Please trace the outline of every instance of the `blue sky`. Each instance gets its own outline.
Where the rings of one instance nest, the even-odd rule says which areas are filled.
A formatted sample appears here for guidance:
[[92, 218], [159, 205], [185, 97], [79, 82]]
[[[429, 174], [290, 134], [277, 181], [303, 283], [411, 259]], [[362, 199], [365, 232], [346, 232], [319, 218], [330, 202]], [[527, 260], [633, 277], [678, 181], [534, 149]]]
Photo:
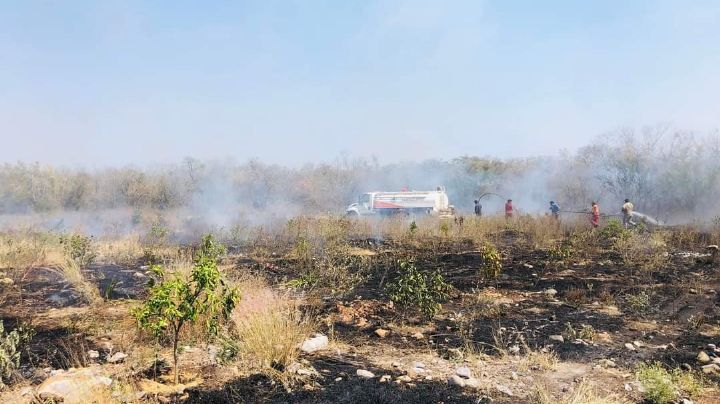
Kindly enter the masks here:
[[184, 157], [249, 159], [291, 165], [332, 160], [342, 155], [377, 158], [383, 162], [476, 155], [514, 157], [571, 151], [591, 141], [596, 135], [623, 127], [664, 124], [680, 129], [707, 132], [720, 128], [720, 4], [715, 1], [290, 1], [0, 1], [0, 161], [37, 161], [55, 164], [97, 166], [176, 161]]

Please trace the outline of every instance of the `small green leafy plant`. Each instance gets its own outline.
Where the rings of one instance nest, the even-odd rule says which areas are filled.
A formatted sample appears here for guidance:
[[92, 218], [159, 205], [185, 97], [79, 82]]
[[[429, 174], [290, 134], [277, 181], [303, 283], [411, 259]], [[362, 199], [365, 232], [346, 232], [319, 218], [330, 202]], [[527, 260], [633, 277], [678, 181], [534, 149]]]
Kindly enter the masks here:
[[399, 264], [401, 272], [400, 276], [387, 286], [387, 291], [392, 301], [406, 308], [411, 307], [417, 307], [426, 317], [433, 317], [441, 308], [441, 301], [447, 299], [450, 286], [444, 279], [439, 272], [425, 273], [419, 271], [414, 263], [410, 261], [400, 261]]
[[93, 243], [93, 237], [80, 234], [73, 234], [69, 235], [60, 235], [60, 241], [66, 254], [78, 264], [82, 269], [92, 264], [97, 257], [97, 253]]
[[224, 247], [215, 241], [210, 234], [202, 238], [201, 246], [194, 260], [192, 271], [187, 275], [167, 273], [161, 266], [155, 265], [151, 269], [159, 281], [151, 281], [148, 297], [142, 305], [131, 312], [141, 328], [151, 331], [158, 339], [169, 333], [172, 339], [175, 376], [175, 383], [178, 383], [178, 371], [177, 364], [180, 333], [185, 324], [203, 319], [205, 328], [213, 335], [217, 334], [219, 319], [228, 319], [239, 298], [237, 290], [226, 286], [218, 267], [219, 258], [225, 251]]
[[502, 256], [501, 254], [494, 245], [487, 243], [489, 244], [485, 244], [481, 252], [482, 263], [481, 268], [486, 278], [491, 279], [495, 279], [501, 274], [502, 270]]
[[573, 253], [573, 249], [566, 245], [559, 245], [551, 247], [548, 251], [548, 255], [551, 260], [558, 261], [562, 261], [571, 257]]
[[690, 372], [683, 371], [679, 369], [667, 370], [658, 362], [639, 365], [635, 372], [636, 377], [645, 389], [644, 397], [647, 402], [662, 404], [673, 402], [681, 396], [697, 397], [702, 393], [704, 383], [702, 379], [696, 377]]
[[624, 239], [629, 238], [631, 234], [630, 230], [626, 229], [620, 221], [616, 219], [610, 219], [600, 233], [601, 238], [612, 241], [613, 240]]
[[4, 380], [12, 376], [13, 372], [19, 368], [20, 364], [20, 355], [21, 347], [33, 337], [35, 331], [30, 328], [20, 327], [10, 332], [5, 332], [3, 321], [0, 320], [0, 389], [5, 388]]

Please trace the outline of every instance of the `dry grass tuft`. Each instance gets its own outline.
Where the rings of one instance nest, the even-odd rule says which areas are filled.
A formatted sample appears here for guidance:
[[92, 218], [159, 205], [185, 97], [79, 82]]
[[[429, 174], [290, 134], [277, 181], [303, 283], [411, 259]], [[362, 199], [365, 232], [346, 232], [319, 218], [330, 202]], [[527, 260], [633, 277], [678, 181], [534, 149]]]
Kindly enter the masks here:
[[552, 396], [546, 387], [539, 385], [535, 385], [535, 396], [533, 401], [538, 404], [630, 404], [631, 401], [615, 394], [605, 395], [597, 391], [587, 380], [583, 379], [578, 385], [570, 396], [558, 398]]
[[298, 358], [299, 346], [302, 342], [312, 331], [313, 325], [309, 318], [300, 311], [300, 301], [279, 293], [258, 280], [249, 280], [240, 285], [241, 299], [232, 316], [237, 334], [240, 338], [239, 348], [242, 359], [255, 366], [265, 369], [283, 370]]

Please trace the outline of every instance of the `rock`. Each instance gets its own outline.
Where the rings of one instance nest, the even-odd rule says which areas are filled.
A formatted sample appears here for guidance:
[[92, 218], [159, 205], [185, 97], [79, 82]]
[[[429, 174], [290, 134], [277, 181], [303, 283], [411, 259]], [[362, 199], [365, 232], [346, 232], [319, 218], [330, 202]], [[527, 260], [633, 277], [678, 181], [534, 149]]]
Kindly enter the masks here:
[[681, 366], [682, 369], [688, 371], [692, 371], [692, 366], [687, 363], [683, 363]]
[[636, 349], [634, 345], [630, 343], [627, 343], [623, 346], [625, 346], [625, 348], [631, 351], [636, 351]]
[[412, 380], [412, 378], [410, 376], [406, 375], [402, 375], [396, 378], [396, 380], [400, 382], [411, 382]]
[[511, 372], [511, 376], [510, 376], [512, 380], [518, 380], [518, 374], [515, 372]]
[[122, 352], [117, 352], [111, 356], [107, 359], [107, 362], [112, 363], [120, 363], [124, 361], [127, 356], [128, 355]]
[[378, 336], [378, 337], [383, 338], [387, 337], [390, 333], [390, 331], [385, 329], [380, 328], [376, 329], [374, 333]]
[[683, 404], [693, 404], [695, 403], [691, 400], [686, 398], [684, 398], [678, 403]]
[[636, 340], [637, 341], [633, 341], [633, 345], [635, 345], [637, 347], [643, 347], [645, 344], [643, 342]]
[[397, 362], [393, 362], [391, 366], [394, 368], [399, 368], [401, 367], [401, 363]]
[[461, 376], [453, 375], [448, 380], [448, 384], [461, 387], [465, 387], [465, 378], [464, 380]]
[[133, 277], [141, 279], [141, 278], [145, 278], [146, 276], [146, 275], [140, 272], [135, 272], [133, 275]]
[[425, 338], [423, 333], [418, 332], [413, 334], [412, 335], [411, 337], [417, 340], [421, 340]]
[[498, 391], [509, 396], [513, 396], [513, 393], [511, 389], [504, 385], [498, 384], [495, 386]]
[[356, 374], [358, 376], [362, 378], [369, 379], [374, 378], [375, 376], [372, 372], [362, 369], [357, 369]]
[[477, 388], [480, 386], [480, 383], [478, 379], [474, 378], [470, 378], [466, 380], [465, 381], [465, 385], [466, 387]]
[[472, 377], [472, 373], [470, 369], [465, 366], [461, 366], [463, 367], [458, 367], [456, 370], [456, 375], [466, 379], [470, 379]]
[[701, 363], [708, 363], [712, 360], [711, 359], [708, 354], [703, 351], [700, 351], [697, 356], [697, 360]]
[[518, 345], [514, 345], [510, 347], [509, 346], [508, 352], [512, 354], [516, 355], [520, 353], [520, 348]]
[[524, 263], [523, 266], [527, 269], [533, 269], [534, 267], [533, 265], [526, 263]]
[[564, 343], [564, 337], [561, 335], [550, 335], [549, 338], [551, 341], [555, 341], [560, 343]]
[[311, 353], [325, 349], [328, 347], [329, 341], [327, 336], [321, 334], [317, 334], [313, 337], [305, 340], [302, 344], [300, 348], [303, 352], [307, 353]]
[[716, 364], [720, 365], [720, 358], [716, 357], [711, 359], [713, 364]]
[[14, 284], [14, 282], [11, 278], [3, 277], [4, 278], [0, 278], [0, 285], [9, 286]]
[[709, 364], [701, 367], [701, 370], [706, 374], [715, 374], [720, 372], [720, 365], [714, 364]]
[[87, 351], [87, 357], [90, 359], [98, 359], [100, 355], [98, 351], [94, 350], [91, 350]]
[[88, 397], [99, 390], [108, 389], [113, 382], [110, 378], [100, 374], [98, 370], [94, 368], [85, 368], [81, 369], [64, 371], [48, 378], [38, 388], [38, 394], [42, 400], [52, 400], [57, 401], [62, 400], [63, 404], [86, 403]]
[[384, 375], [380, 377], [379, 381], [382, 383], [390, 382], [392, 379], [391, 375]]
[[602, 359], [598, 362], [603, 366], [611, 368], [615, 368], [617, 366], [615, 362], [611, 360], [607, 359]]
[[334, 379], [336, 383], [337, 382], [342, 381], [343, 379], [342, 377], [338, 377]]
[[716, 345], [714, 344], [709, 343], [708, 345], [707, 343], [707, 347], [712, 350], [713, 350], [713, 351], [717, 349]]
[[550, 297], [554, 297], [558, 293], [556, 289], [550, 288], [548, 289], [546, 289], [543, 293], [548, 296]]
[[423, 369], [425, 369], [426, 366], [425, 365], [423, 362], [415, 362], [413, 365], [414, 368]]

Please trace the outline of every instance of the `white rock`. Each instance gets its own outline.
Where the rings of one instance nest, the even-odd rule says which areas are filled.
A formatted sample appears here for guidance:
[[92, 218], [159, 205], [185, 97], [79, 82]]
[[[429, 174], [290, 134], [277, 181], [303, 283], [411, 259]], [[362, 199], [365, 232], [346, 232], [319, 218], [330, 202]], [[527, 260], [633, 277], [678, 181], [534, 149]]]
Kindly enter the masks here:
[[65, 404], [78, 404], [87, 402], [87, 397], [92, 396], [93, 392], [104, 389], [108, 389], [113, 380], [99, 373], [93, 368], [84, 368], [77, 370], [72, 370], [54, 375], [45, 380], [38, 388], [38, 395], [45, 400], [61, 400]]
[[627, 343], [623, 346], [625, 346], [625, 348], [631, 351], [635, 351], [636, 349], [634, 345], [630, 343]]
[[423, 362], [415, 362], [413, 365], [414, 368], [425, 369], [426, 366], [425, 365]]
[[95, 359], [99, 358], [100, 355], [98, 351], [94, 350], [90, 350], [88, 351], [87, 352], [87, 357], [90, 359]]
[[643, 342], [636, 340], [637, 341], [633, 341], [633, 345], [635, 345], [637, 347], [643, 347], [645, 344]]
[[498, 391], [509, 396], [513, 396], [513, 394], [512, 390], [508, 387], [504, 385], [499, 384], [495, 386]]
[[372, 372], [362, 369], [357, 369], [356, 374], [359, 377], [367, 379], [374, 378], [375, 376]]
[[611, 360], [607, 359], [602, 359], [598, 362], [603, 366], [613, 368], [617, 366], [615, 362]]
[[558, 293], [556, 289], [551, 288], [544, 290], [544, 294], [545, 294], [552, 297], [553, 296], [554, 296]]
[[560, 343], [564, 343], [564, 337], [561, 335], [550, 335], [549, 338], [550, 340], [555, 341]]
[[470, 379], [472, 377], [472, 373], [470, 369], [465, 366], [461, 366], [463, 367], [458, 367], [456, 370], [456, 375], [466, 379]]
[[457, 386], [461, 387], [464, 387], [466, 382], [464, 381], [466, 380], [461, 377], [456, 375], [452, 375], [448, 380], [448, 384]]
[[712, 360], [711, 359], [708, 354], [703, 351], [700, 351], [697, 356], [697, 360], [701, 363], [708, 363]]
[[720, 366], [716, 364], [709, 364], [701, 367], [701, 370], [706, 374], [714, 374], [720, 372]]
[[398, 377], [397, 378], [396, 380], [400, 382], [411, 382], [412, 380], [412, 378], [410, 376], [406, 375], [402, 375]]
[[317, 334], [313, 337], [305, 340], [302, 344], [300, 348], [303, 352], [307, 353], [311, 353], [325, 349], [328, 347], [329, 341], [327, 336], [321, 334]]
[[107, 359], [107, 362], [112, 363], [120, 363], [124, 361], [127, 356], [128, 355], [122, 352], [117, 352], [111, 356]]
[[382, 383], [388, 382], [392, 380], [392, 379], [391, 375], [384, 375], [380, 377], [379, 381]]

